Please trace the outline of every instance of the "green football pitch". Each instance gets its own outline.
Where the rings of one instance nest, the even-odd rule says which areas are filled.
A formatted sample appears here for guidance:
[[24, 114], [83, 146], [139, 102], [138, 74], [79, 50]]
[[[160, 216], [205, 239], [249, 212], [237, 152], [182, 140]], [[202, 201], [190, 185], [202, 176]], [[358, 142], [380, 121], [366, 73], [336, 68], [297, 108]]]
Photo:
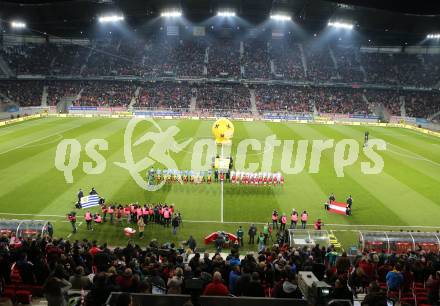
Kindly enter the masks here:
[[[237, 146], [243, 139], [255, 139], [261, 142], [261, 150], [252, 150], [249, 146], [244, 164], [257, 163], [261, 167], [266, 136], [275, 135], [278, 140], [295, 140], [293, 151], [294, 162], [297, 140], [310, 140], [304, 170], [297, 174], [284, 175], [286, 184], [282, 187], [224, 185], [224, 223], [221, 223], [221, 184], [177, 184], [167, 185], [155, 192], [147, 191], [139, 187], [126, 169], [117, 166], [114, 162], [125, 162], [124, 133], [129, 119], [89, 118], [59, 118], [49, 117], [25, 122], [0, 128], [0, 217], [4, 219], [45, 219], [53, 222], [56, 237], [87, 238], [111, 245], [125, 244], [128, 240], [123, 234], [123, 227], [107, 224], [96, 226], [93, 232], [87, 231], [81, 219], [78, 233], [70, 235], [70, 225], [66, 220], [66, 213], [71, 212], [79, 187], [88, 192], [92, 186], [109, 202], [114, 203], [173, 203], [182, 214], [184, 221], [177, 235], [173, 236], [170, 229], [151, 224], [146, 227], [144, 244], [152, 238], [158, 238], [160, 242], [186, 240], [191, 233], [198, 239], [200, 246], [204, 236], [216, 230], [235, 232], [240, 223], [247, 230], [249, 223], [255, 222], [261, 230], [261, 223], [269, 221], [273, 209], [289, 215], [292, 209], [308, 210], [311, 222], [321, 217], [325, 224], [324, 229], [333, 230], [345, 247], [356, 244], [356, 229], [401, 230], [436, 230], [440, 223], [440, 138], [401, 128], [234, 121], [235, 132], [230, 153], [237, 163]], [[155, 120], [163, 131], [172, 126], [178, 127], [179, 132], [174, 138], [179, 144], [192, 137], [190, 144], [178, 153], [170, 152], [170, 156], [180, 169], [190, 169], [194, 152], [193, 147], [197, 140], [211, 139], [211, 121], [189, 120]], [[355, 139], [359, 144], [359, 156], [353, 164], [344, 168], [344, 177], [338, 177], [335, 171], [334, 148], [322, 151], [318, 173], [309, 172], [312, 140], [334, 139], [335, 144], [343, 139]], [[82, 147], [80, 152], [66, 151], [72, 158], [79, 157], [78, 165], [72, 172], [73, 183], [67, 183], [63, 172], [54, 167], [57, 145], [64, 139], [76, 139]], [[361, 163], [371, 161], [362, 150], [364, 133], [368, 129], [371, 139], [380, 138], [386, 142], [386, 151], [375, 151], [383, 158], [384, 166], [379, 174], [364, 174], [361, 170]], [[105, 168], [100, 169], [98, 174], [85, 174], [82, 163], [92, 162], [92, 166], [97, 165], [86, 152], [86, 144], [93, 139], [104, 139], [108, 144], [108, 149], [99, 151], [105, 161]], [[353, 197], [353, 215], [348, 217], [324, 211], [323, 203], [333, 191], [337, 199], [343, 202], [350, 193]], [[133, 142], [149, 131], [157, 132], [157, 127], [147, 122], [141, 122], [133, 132]], [[280, 171], [283, 145], [268, 148], [273, 150], [272, 172]], [[153, 143], [147, 142], [133, 149], [134, 160], [138, 161], [147, 155]], [[199, 152], [202, 159], [211, 160], [206, 152]], [[156, 163], [153, 168], [163, 167]], [[145, 178], [145, 170], [140, 173]], [[78, 211], [80, 217], [84, 211]]]

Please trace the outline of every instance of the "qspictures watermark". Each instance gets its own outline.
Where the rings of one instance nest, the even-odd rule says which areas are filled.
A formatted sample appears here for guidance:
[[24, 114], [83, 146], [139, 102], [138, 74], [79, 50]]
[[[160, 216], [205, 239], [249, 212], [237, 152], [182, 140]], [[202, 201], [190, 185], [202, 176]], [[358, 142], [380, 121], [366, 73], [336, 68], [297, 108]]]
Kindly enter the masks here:
[[[344, 139], [337, 141], [333, 139], [302, 140], [281, 140], [274, 134], [266, 137], [263, 141], [256, 139], [242, 139], [236, 143], [236, 154], [231, 156], [235, 159], [235, 170], [245, 172], [272, 172], [275, 149], [281, 149], [280, 171], [288, 175], [299, 174], [305, 171], [312, 174], [321, 172], [320, 166], [324, 151], [333, 151], [333, 167], [336, 177], [345, 177], [344, 169], [355, 164], [358, 161], [361, 149], [368, 160], [360, 162], [360, 172], [366, 175], [380, 174], [384, 168], [384, 161], [379, 152], [387, 150], [387, 143], [381, 139], [370, 139], [367, 146], [354, 139]], [[197, 171], [205, 171], [211, 168], [212, 157], [217, 154], [217, 146], [214, 140], [209, 138], [203, 138], [196, 141], [192, 138], [183, 139], [179, 137], [180, 129], [176, 126], [171, 126], [164, 130], [151, 118], [142, 119], [134, 118], [129, 121], [124, 133], [124, 156], [125, 160], [114, 164], [128, 171], [131, 177], [139, 187], [149, 191], [154, 191], [159, 189], [164, 185], [164, 181], [156, 185], [150, 185], [147, 181], [145, 173], [153, 166], [166, 169], [178, 170], [178, 166], [170, 153], [191, 154], [191, 169]], [[90, 160], [82, 162], [82, 169], [85, 174], [95, 175], [104, 173], [108, 163], [100, 152], [111, 150], [108, 141], [104, 139], [90, 139], [83, 148], [80, 142], [75, 139], [64, 139], [57, 146], [55, 158], [55, 168], [63, 172], [66, 183], [74, 183], [73, 171], [78, 168], [81, 155], [85, 153]], [[135, 162], [132, 149], [146, 142], [152, 143], [150, 149], [141, 160]], [[139, 138], [133, 142], [133, 133], [140, 122], [149, 122], [155, 131], [150, 129]], [[259, 162], [248, 162], [249, 157], [257, 154], [262, 156]], [[230, 156], [231, 147], [226, 146], [225, 155]], [[193, 143], [192, 151], [188, 151], [188, 146]], [[305, 166], [308, 159], [309, 161], [308, 167]]]

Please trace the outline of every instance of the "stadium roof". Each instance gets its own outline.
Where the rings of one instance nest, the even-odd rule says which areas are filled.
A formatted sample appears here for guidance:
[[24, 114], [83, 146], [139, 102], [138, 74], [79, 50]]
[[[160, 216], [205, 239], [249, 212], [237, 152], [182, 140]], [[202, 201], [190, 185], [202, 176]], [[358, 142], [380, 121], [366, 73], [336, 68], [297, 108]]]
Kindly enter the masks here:
[[343, 18], [353, 20], [357, 26], [357, 30], [374, 36], [403, 35], [423, 37], [432, 32], [440, 32], [440, 5], [434, 1], [417, 2], [373, 0], [342, 0], [338, 1], [328, 0], [17, 0], [1, 0], [0, 5], [0, 17], [4, 22], [17, 18], [25, 20], [29, 28], [48, 33], [71, 35], [82, 31], [87, 32], [89, 28], [95, 24], [98, 15], [108, 12], [119, 12], [124, 14], [126, 22], [134, 28], [142, 26], [158, 17], [163, 10], [169, 8], [180, 8], [187, 20], [194, 23], [199, 23], [207, 20], [216, 14], [217, 10], [224, 8], [234, 9], [240, 17], [248, 22], [250, 26], [264, 22], [273, 11], [282, 11], [290, 14], [295, 23], [309, 31], [317, 31], [324, 28], [330, 18]]

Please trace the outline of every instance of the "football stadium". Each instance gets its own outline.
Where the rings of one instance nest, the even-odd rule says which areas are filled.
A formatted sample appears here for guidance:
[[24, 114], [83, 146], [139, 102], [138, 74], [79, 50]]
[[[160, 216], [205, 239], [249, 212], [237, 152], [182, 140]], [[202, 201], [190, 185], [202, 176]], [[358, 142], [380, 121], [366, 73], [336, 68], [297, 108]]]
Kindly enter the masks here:
[[223, 1], [27, 1], [0, 2], [0, 286], [0, 305], [279, 305], [440, 305], [440, 6], [417, 7], [350, 1], [259, 0]]

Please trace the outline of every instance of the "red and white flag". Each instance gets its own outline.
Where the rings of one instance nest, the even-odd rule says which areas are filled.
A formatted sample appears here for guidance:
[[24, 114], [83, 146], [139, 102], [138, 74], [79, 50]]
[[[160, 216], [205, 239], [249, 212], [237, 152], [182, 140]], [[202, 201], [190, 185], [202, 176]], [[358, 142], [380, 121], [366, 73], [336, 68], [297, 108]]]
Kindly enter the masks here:
[[346, 209], [347, 205], [346, 203], [336, 202], [332, 202], [328, 204], [328, 209], [329, 211], [334, 213], [341, 214], [345, 215], [346, 213]]

